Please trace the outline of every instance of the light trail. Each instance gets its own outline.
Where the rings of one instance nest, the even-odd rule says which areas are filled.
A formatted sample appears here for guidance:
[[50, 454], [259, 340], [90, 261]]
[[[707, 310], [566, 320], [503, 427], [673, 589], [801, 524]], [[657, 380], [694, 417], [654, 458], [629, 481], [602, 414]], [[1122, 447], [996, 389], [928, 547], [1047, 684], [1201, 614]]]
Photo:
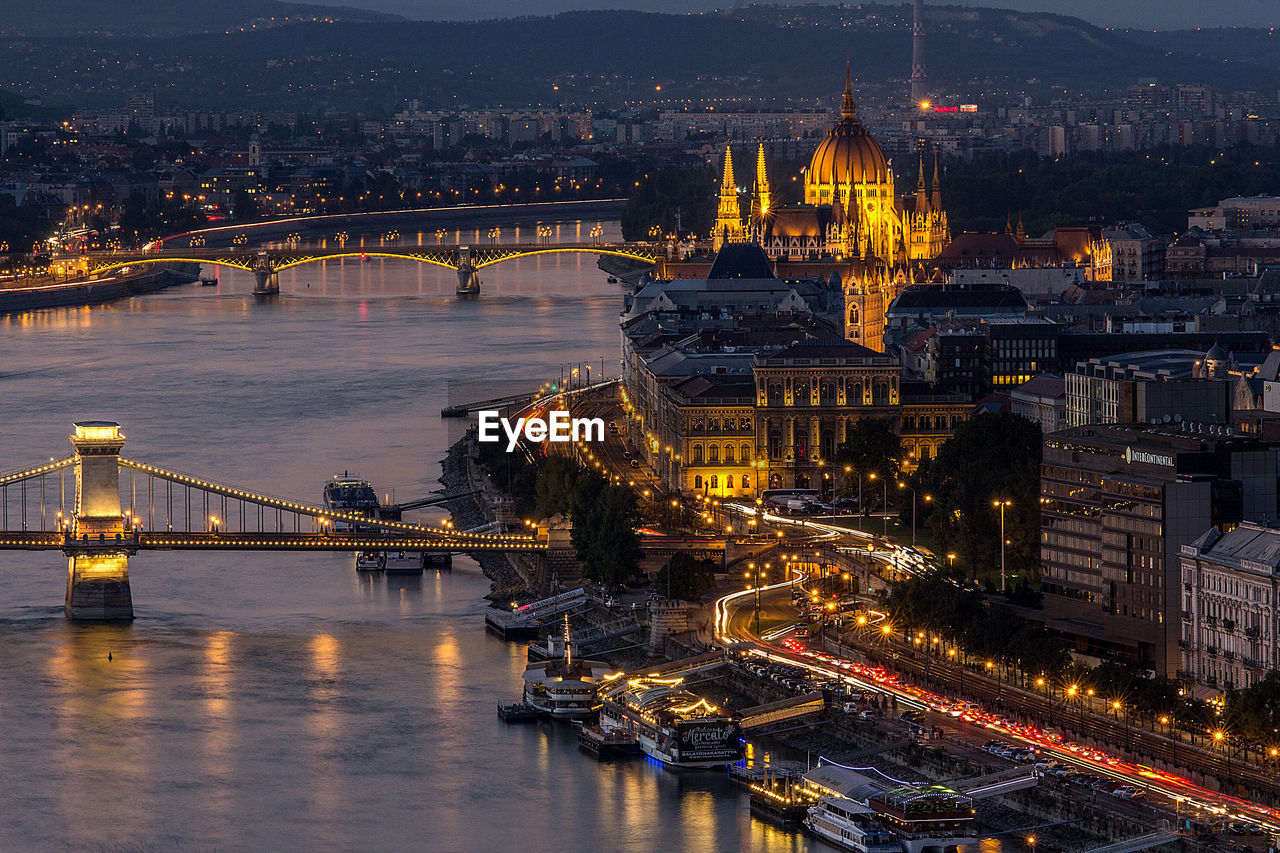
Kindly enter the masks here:
[[[1167, 797], [1181, 813], [1184, 804], [1211, 814], [1254, 823], [1275, 834], [1280, 834], [1280, 810], [1204, 788], [1181, 776], [1122, 759], [1099, 750], [1061, 743], [1061, 738], [1032, 726], [1002, 722], [1003, 716], [982, 709], [961, 711], [960, 719], [1035, 748], [1042, 758], [1056, 761]], [[962, 703], [904, 682], [886, 668], [845, 661], [828, 654], [808, 650], [789, 640], [779, 646], [750, 634], [746, 619], [741, 627], [734, 626], [730, 608], [757, 591], [753, 588], [728, 595], [716, 601], [715, 635], [718, 642], [735, 645], [753, 656], [792, 666], [819, 677], [836, 680], [864, 690], [892, 695], [900, 703], [919, 710], [948, 712], [959, 707], [976, 707], [974, 703]], [[759, 588], [762, 595], [799, 582], [795, 579]], [[876, 623], [883, 621], [885, 615], [872, 610], [877, 617]], [[900, 547], [886, 542], [889, 550]]]

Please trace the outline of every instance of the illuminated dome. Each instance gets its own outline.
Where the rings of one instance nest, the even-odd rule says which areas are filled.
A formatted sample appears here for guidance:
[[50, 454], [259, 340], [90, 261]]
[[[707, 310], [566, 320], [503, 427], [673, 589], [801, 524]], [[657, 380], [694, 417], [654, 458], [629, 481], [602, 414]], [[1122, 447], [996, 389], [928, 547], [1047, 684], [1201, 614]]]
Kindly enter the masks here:
[[888, 163], [880, 146], [857, 119], [850, 81], [847, 75], [846, 86], [841, 107], [841, 118], [815, 150], [805, 175], [805, 202], [811, 204], [830, 204], [834, 196], [834, 188], [839, 184], [842, 196], [847, 194], [849, 185], [873, 185], [886, 184], [890, 181]]

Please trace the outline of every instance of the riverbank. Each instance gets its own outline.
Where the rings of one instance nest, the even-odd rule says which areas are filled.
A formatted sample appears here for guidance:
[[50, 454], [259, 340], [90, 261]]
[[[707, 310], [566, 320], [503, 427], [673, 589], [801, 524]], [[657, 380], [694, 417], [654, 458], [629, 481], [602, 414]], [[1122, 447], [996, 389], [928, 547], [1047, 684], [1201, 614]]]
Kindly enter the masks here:
[[[442, 473], [440, 479], [446, 493], [469, 492], [465, 495], [444, 503], [443, 507], [450, 513], [455, 527], [462, 530], [483, 526], [493, 520], [492, 511], [485, 506], [476, 486], [471, 468], [472, 436], [469, 432], [450, 447], [441, 462]], [[502, 553], [477, 553], [472, 555], [492, 584], [492, 590], [487, 597], [492, 601], [507, 601], [528, 595], [527, 585], [507, 555]]]
[[84, 306], [105, 303], [134, 296], [157, 292], [166, 288], [195, 281], [199, 277], [200, 265], [189, 263], [176, 263], [161, 269], [149, 269], [130, 274], [113, 276], [106, 279], [70, 282], [37, 286], [0, 289], [0, 314], [10, 314], [47, 308]]

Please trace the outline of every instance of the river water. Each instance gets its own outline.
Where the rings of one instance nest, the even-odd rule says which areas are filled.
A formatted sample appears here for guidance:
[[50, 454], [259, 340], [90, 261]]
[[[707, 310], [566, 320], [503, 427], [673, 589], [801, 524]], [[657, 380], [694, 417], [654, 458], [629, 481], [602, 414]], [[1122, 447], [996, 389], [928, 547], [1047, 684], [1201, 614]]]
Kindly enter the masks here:
[[[482, 615], [489, 584], [471, 560], [455, 559], [453, 572], [416, 579], [361, 578], [349, 555], [141, 553], [129, 562], [137, 620], [128, 627], [71, 625], [61, 615], [67, 562], [60, 555], [4, 552], [0, 605], [0, 850], [765, 851], [827, 849], [749, 818], [746, 800], [717, 773], [675, 773], [647, 761], [600, 765], [578, 751], [567, 726], [507, 726], [495, 719], [494, 702], [517, 697], [525, 650], [484, 633]], [[3, 469], [14, 469], [66, 454], [73, 420], [116, 419], [129, 439], [123, 455], [258, 491], [318, 502], [323, 481], [346, 468], [405, 500], [438, 488], [439, 462], [452, 438], [438, 412], [452, 394], [558, 376], [563, 362], [617, 363], [621, 288], [608, 282], [589, 254], [528, 258], [485, 270], [482, 296], [459, 301], [453, 272], [401, 261], [331, 263], [285, 271], [278, 300], [255, 302], [250, 275], [223, 268], [218, 287], [188, 286], [109, 305], [0, 318], [0, 390], [4, 405]]]

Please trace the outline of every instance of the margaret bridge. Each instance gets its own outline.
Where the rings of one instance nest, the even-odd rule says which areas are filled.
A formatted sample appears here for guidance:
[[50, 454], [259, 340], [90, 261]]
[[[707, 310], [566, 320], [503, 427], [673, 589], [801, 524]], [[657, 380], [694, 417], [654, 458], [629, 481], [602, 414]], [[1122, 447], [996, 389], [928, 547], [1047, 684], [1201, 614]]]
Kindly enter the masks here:
[[546, 551], [546, 543], [532, 536], [461, 531], [366, 517], [261, 494], [119, 456], [126, 440], [118, 423], [102, 421], [77, 422], [71, 435], [72, 456], [0, 476], [0, 550], [64, 551], [69, 561], [64, 612], [74, 620], [126, 620], [134, 617], [127, 559], [142, 550], [240, 551], [411, 551], [415, 552]]
[[505, 261], [540, 255], [575, 253], [618, 256], [651, 263], [659, 261], [672, 247], [652, 242], [586, 242], [579, 243], [497, 244], [483, 247], [464, 245], [413, 246], [348, 249], [344, 245], [334, 249], [207, 249], [200, 247], [130, 252], [96, 252], [82, 256], [88, 272], [99, 274], [137, 265], [181, 262], [231, 266], [253, 273], [256, 279], [255, 294], [266, 295], [279, 292], [277, 273], [304, 264], [342, 259], [400, 259], [451, 269], [458, 274], [458, 294], [478, 294], [480, 289], [479, 270]]

